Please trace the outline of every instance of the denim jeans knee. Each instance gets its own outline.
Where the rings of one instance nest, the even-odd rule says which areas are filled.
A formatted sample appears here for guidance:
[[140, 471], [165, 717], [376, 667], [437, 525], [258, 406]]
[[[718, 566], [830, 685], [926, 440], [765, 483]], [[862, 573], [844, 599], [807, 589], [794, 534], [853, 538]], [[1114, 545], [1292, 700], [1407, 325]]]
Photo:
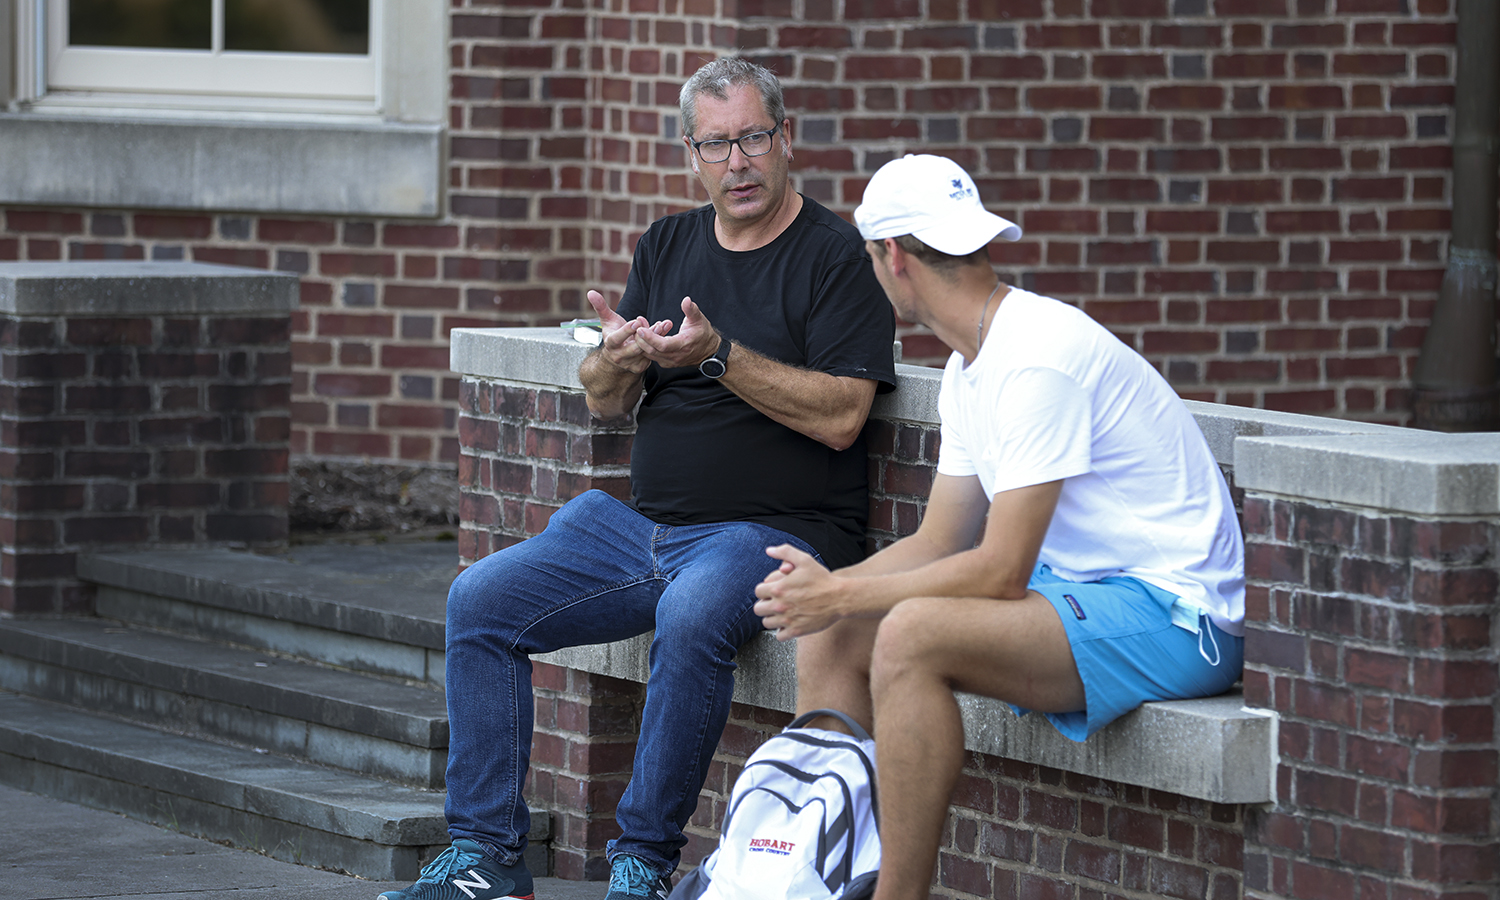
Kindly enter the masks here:
[[651, 674], [631, 782], [616, 812], [623, 834], [610, 845], [610, 854], [627, 851], [666, 873], [677, 866], [683, 835], [728, 714], [736, 651], [762, 627], [752, 610], [755, 585], [776, 566], [764, 548], [787, 541], [812, 550], [784, 532], [754, 523], [678, 526], [658, 525], [608, 495], [592, 490], [559, 509], [543, 533], [477, 562], [456, 579], [450, 591], [446, 665], [450, 731], [447, 808], [450, 836], [478, 841], [506, 863], [522, 853], [530, 818], [520, 794], [529, 763], [532, 716], [530, 655], [567, 646], [615, 641], [656, 629], [650, 654]]

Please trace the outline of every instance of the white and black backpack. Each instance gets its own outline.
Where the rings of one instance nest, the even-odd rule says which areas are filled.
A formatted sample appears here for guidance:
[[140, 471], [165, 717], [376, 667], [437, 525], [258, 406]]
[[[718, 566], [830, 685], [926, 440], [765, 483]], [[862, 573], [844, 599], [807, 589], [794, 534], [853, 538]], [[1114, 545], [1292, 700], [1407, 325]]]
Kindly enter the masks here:
[[[880, 858], [873, 740], [853, 719], [841, 712], [824, 709], [803, 714], [753, 752], [733, 788], [718, 848], [673, 890], [670, 900], [857, 900], [873, 894]], [[856, 737], [829, 730], [801, 727], [823, 714], [841, 720]]]

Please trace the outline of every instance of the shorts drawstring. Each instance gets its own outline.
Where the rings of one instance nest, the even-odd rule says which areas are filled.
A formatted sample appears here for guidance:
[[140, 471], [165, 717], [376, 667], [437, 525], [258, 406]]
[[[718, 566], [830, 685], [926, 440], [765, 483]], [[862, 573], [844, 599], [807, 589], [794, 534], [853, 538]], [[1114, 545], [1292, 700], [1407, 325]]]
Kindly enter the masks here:
[[[1214, 627], [1211, 621], [1202, 621], [1207, 619], [1206, 613], [1200, 612], [1200, 620], [1201, 626], [1199, 630], [1199, 651], [1202, 658], [1212, 666], [1216, 667], [1220, 665], [1222, 658], [1221, 652], [1213, 633]], [[1214, 658], [1210, 659], [1203, 645], [1203, 636], [1206, 632], [1214, 650]]]

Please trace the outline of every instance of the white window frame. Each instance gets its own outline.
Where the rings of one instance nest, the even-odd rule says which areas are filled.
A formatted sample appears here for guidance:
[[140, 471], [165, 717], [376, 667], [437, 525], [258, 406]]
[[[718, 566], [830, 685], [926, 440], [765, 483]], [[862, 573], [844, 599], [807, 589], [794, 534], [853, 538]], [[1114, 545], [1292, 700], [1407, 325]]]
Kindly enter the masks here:
[[[344, 93], [336, 74], [314, 88], [278, 83], [273, 92], [248, 93], [221, 79], [217, 93], [185, 90], [153, 80], [152, 67], [172, 62], [178, 51], [145, 51], [155, 60], [136, 60], [138, 73], [108, 89], [87, 89], [69, 57], [56, 67], [58, 39], [45, 23], [66, 9], [60, 0], [0, 0], [0, 70], [13, 77], [0, 76], [0, 161], [0, 202], [94, 207], [217, 210], [429, 217], [441, 214], [448, 71], [448, 6], [435, 0], [376, 0], [372, 5], [371, 42], [366, 86]], [[257, 79], [269, 56], [279, 66], [302, 54], [233, 54]], [[78, 67], [101, 65], [124, 57], [78, 55]], [[308, 65], [346, 62], [319, 53]], [[131, 48], [86, 48], [124, 51], [139, 57]], [[65, 82], [54, 83], [54, 69]]]
[[203, 97], [236, 98], [235, 104], [243, 108], [253, 97], [266, 109], [287, 108], [346, 112], [379, 110], [385, 0], [370, 0], [369, 53], [363, 54], [262, 53], [225, 51], [222, 46], [224, 0], [212, 0], [213, 48], [206, 50], [73, 46], [68, 45], [69, 0], [46, 0], [44, 10], [46, 38], [46, 99], [74, 100], [99, 94], [132, 97], [135, 104], [175, 106], [190, 105]]
[[[16, 76], [11, 108], [88, 112], [211, 110], [231, 113], [313, 113], [378, 117], [390, 121], [441, 123], [445, 116], [448, 6], [435, 0], [372, 0], [370, 54], [352, 59], [334, 54], [290, 54], [226, 53], [219, 62], [209, 62], [210, 51], [160, 51], [129, 48], [74, 48], [66, 46], [66, 0], [0, 0], [0, 16], [13, 7], [14, 35], [0, 51], [0, 66], [10, 54]], [[191, 75], [187, 88], [158, 71], [169, 64], [183, 64]], [[247, 88], [249, 84], [271, 85], [269, 90]], [[118, 77], [114, 87], [98, 80]], [[48, 28], [48, 22], [62, 22], [62, 28]], [[234, 76], [235, 66], [247, 75]]]

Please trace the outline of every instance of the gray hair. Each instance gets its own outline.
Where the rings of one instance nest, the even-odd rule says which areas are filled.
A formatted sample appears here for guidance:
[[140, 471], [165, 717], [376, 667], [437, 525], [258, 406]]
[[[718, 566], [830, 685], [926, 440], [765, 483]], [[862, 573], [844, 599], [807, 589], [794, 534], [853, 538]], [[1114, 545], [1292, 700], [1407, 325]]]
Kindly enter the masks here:
[[705, 65], [692, 75], [682, 87], [679, 98], [681, 121], [684, 134], [690, 138], [694, 135], [696, 124], [696, 106], [698, 95], [707, 94], [719, 100], [727, 100], [729, 87], [741, 85], [751, 86], [759, 92], [765, 110], [772, 119], [772, 127], [782, 122], [785, 117], [785, 110], [781, 84], [773, 72], [742, 57], [727, 57], [715, 60]]

